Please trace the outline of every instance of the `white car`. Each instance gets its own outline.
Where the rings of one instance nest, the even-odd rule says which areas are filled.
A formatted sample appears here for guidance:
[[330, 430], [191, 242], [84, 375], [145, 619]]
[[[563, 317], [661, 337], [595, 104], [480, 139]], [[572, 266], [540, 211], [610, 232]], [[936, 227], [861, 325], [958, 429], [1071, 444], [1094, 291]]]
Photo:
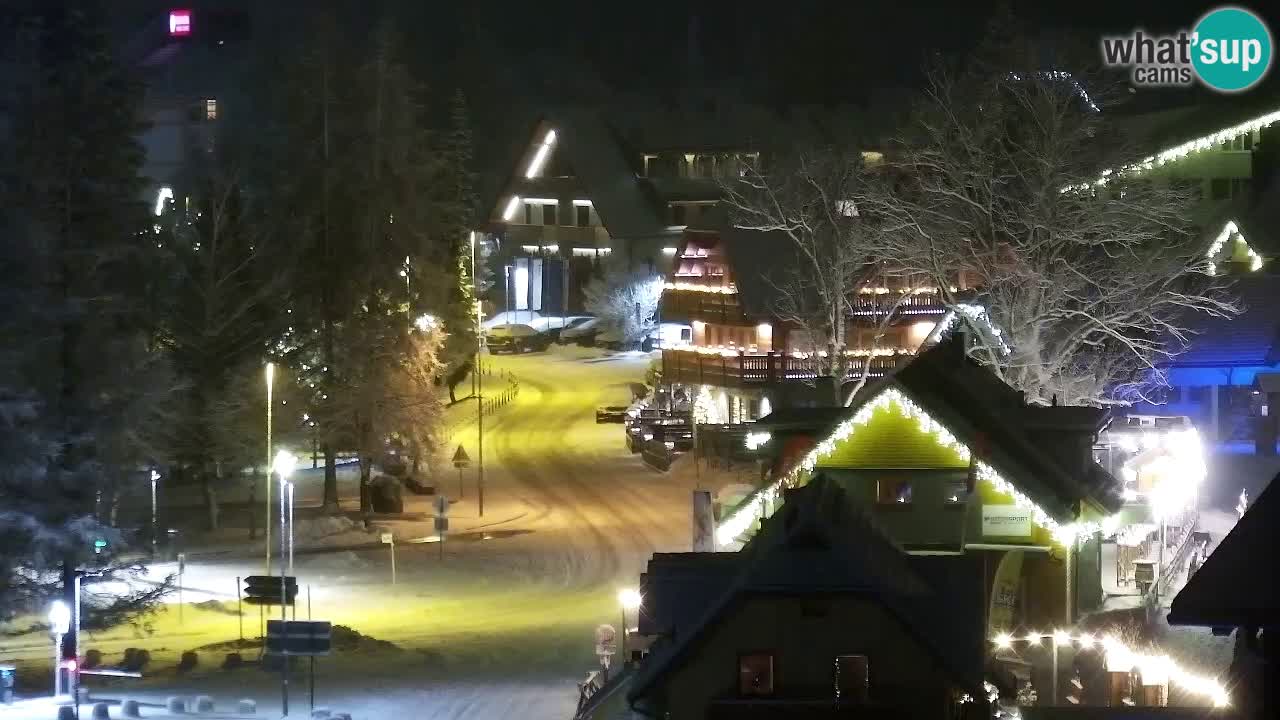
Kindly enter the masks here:
[[536, 321], [540, 321], [543, 317], [541, 314], [535, 311], [523, 310], [517, 310], [513, 311], [506, 311], [498, 313], [491, 318], [482, 322], [482, 328], [487, 331], [499, 325], [516, 324], [530, 325]]
[[599, 318], [591, 318], [571, 325], [559, 333], [558, 340], [561, 344], [569, 344], [574, 343], [584, 346], [592, 345], [596, 335], [604, 330], [605, 326]]

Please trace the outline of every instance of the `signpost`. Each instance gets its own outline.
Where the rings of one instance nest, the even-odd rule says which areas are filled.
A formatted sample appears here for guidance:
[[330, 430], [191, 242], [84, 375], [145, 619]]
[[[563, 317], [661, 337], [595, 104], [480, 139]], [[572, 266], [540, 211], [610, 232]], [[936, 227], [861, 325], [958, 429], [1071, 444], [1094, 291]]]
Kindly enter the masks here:
[[443, 559], [444, 544], [449, 525], [448, 521], [449, 503], [447, 496], [440, 495], [435, 498], [435, 511], [434, 526], [438, 536], [439, 554], [439, 558]]
[[388, 545], [390, 550], [391, 572], [392, 585], [396, 585], [396, 573], [395, 550], [394, 537], [393, 533], [387, 532], [381, 533], [381, 542]]
[[459, 497], [464, 498], [465, 496], [462, 471], [470, 465], [470, 459], [462, 445], [460, 443], [452, 459], [453, 466], [458, 470], [459, 486]]
[[[267, 625], [266, 650], [268, 654], [281, 656], [282, 667], [287, 668], [290, 656], [300, 656], [311, 657], [310, 687], [311, 703], [314, 707], [314, 657], [328, 655], [331, 650], [331, 623], [327, 621], [268, 620]], [[286, 679], [283, 685], [283, 704], [284, 714], [288, 716], [288, 692]]]

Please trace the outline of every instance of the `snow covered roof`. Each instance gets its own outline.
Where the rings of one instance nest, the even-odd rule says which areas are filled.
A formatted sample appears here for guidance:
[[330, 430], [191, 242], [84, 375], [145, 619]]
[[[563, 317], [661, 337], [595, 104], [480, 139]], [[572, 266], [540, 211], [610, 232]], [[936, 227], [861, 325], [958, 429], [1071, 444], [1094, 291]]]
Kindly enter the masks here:
[[[760, 532], [736, 555], [739, 572], [703, 610], [700, 618], [665, 643], [656, 644], [635, 678], [627, 698], [642, 699], [671, 672], [690, 660], [724, 615], [750, 597], [763, 595], [832, 594], [858, 594], [874, 599], [899, 621], [957, 682], [974, 687], [980, 686], [984, 646], [982, 634], [982, 588], [970, 557], [911, 557], [892, 543], [838, 483], [819, 476], [805, 486], [788, 492], [783, 509], [763, 522]], [[713, 554], [701, 554], [706, 567], [731, 568]]]
[[1244, 311], [1238, 316], [1226, 318], [1197, 313], [1187, 317], [1186, 324], [1192, 334], [1187, 350], [1173, 358], [1168, 366], [1176, 368], [1221, 367], [1252, 367], [1273, 365], [1280, 362], [1280, 317], [1275, 310], [1280, 304], [1280, 276], [1259, 273], [1239, 276], [1230, 289], [1239, 299]]

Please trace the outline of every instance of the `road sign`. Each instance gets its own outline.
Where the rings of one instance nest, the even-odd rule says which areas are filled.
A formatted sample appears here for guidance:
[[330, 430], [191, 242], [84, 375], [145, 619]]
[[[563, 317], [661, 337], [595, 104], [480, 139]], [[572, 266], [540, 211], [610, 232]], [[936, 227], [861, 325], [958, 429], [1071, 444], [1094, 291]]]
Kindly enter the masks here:
[[381, 534], [381, 542], [384, 544], [392, 544], [394, 540], [393, 533], [385, 532]]
[[266, 652], [270, 654], [300, 656], [314, 656], [329, 655], [331, 648], [331, 623], [327, 621], [304, 621], [268, 620], [267, 627]]
[[297, 594], [297, 583], [295, 577], [289, 576], [284, 577], [284, 585], [285, 597], [281, 600], [282, 582], [280, 576], [249, 576], [244, 579], [246, 585], [244, 602], [251, 605], [293, 605]]
[[447, 532], [449, 528], [449, 517], [436, 517], [434, 520], [434, 527], [436, 531], [440, 533]]
[[455, 468], [462, 469], [468, 467], [470, 463], [469, 457], [462, 445], [460, 443], [452, 459], [452, 462]]
[[434, 507], [435, 505], [435, 513], [437, 517], [447, 517], [449, 512], [449, 501], [447, 497], [443, 495], [440, 495], [435, 498]]

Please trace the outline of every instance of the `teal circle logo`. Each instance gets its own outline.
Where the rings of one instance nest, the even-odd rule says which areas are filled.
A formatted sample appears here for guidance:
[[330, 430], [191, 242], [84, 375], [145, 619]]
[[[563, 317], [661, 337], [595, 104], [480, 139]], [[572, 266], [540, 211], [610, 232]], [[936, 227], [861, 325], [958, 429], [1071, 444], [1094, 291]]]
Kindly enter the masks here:
[[1272, 37], [1265, 23], [1251, 11], [1237, 7], [1222, 7], [1211, 11], [1202, 17], [1193, 30], [1192, 64], [1201, 81], [1211, 88], [1223, 92], [1239, 92], [1254, 86], [1266, 75], [1272, 61]]

